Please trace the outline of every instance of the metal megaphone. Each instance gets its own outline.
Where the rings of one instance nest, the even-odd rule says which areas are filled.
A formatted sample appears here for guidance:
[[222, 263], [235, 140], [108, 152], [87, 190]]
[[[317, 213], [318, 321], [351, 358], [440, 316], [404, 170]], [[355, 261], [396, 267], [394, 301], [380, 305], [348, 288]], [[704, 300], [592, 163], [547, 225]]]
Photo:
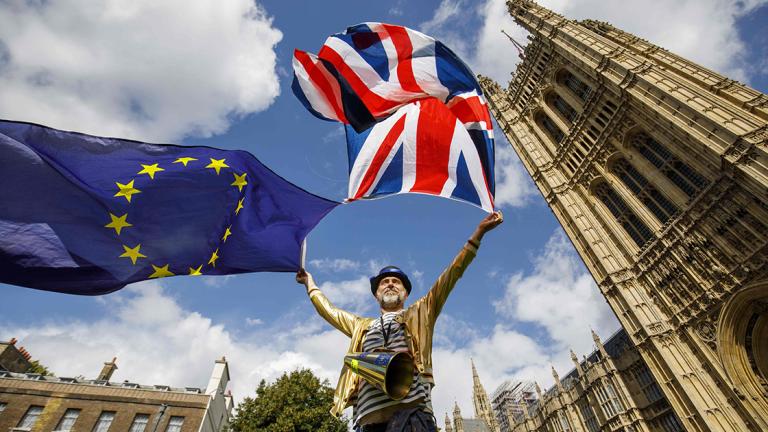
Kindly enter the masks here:
[[413, 380], [413, 358], [408, 352], [382, 351], [376, 352], [366, 352], [350, 353], [345, 356], [344, 363], [348, 368], [363, 378], [369, 383], [383, 391], [393, 400], [401, 400], [408, 394]]

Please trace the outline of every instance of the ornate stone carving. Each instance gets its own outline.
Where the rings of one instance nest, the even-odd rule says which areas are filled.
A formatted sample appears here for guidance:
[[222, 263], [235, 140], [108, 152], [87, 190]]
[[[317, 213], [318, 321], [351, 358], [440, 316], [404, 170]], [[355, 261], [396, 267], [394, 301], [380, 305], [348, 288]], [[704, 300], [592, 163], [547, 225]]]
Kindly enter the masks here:
[[712, 351], [716, 350], [717, 334], [716, 336], [717, 330], [715, 324], [709, 319], [704, 319], [696, 325], [694, 329], [696, 333], [707, 345]]

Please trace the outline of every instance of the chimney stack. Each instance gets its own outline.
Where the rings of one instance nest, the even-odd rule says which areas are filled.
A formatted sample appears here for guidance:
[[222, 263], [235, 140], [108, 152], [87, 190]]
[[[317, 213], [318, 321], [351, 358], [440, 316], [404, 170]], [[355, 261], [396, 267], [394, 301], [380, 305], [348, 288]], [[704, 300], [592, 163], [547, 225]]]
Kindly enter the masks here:
[[230, 380], [227, 359], [223, 356], [220, 360], [216, 360], [213, 371], [206, 389], [206, 394], [211, 395], [215, 395], [219, 393], [224, 394], [226, 387]]
[[32, 360], [31, 359], [31, 355], [23, 346], [18, 349], [18, 350], [21, 355], [28, 361]]
[[109, 381], [113, 375], [114, 371], [118, 369], [116, 362], [117, 358], [113, 357], [112, 361], [108, 362], [105, 362], [103, 367], [97, 379], [101, 381]]

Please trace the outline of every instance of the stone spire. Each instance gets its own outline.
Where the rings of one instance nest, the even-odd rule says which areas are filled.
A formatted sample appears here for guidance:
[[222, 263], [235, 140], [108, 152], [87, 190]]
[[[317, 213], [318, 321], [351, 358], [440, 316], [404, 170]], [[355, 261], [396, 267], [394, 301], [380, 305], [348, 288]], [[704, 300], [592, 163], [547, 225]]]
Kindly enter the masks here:
[[475, 366], [473, 361], [471, 358], [471, 364], [473, 376], [473, 399], [475, 411], [475, 417], [484, 421], [491, 432], [499, 432], [499, 426], [490, 404], [488, 396], [481, 383]]
[[453, 411], [454, 417], [454, 432], [464, 432], [463, 424], [463, 420], [462, 418], [460, 409], [457, 403], [458, 402], [455, 402], [454, 413]]
[[609, 356], [608, 355], [602, 342], [600, 338], [592, 328], [591, 330], [591, 334], [597, 348], [603, 356], [603, 358], [607, 358]]
[[571, 348], [570, 353], [570, 355], [573, 362], [577, 371], [579, 376], [583, 376], [583, 372], [582, 367], [579, 361], [577, 356]]
[[553, 376], [555, 383], [558, 388], [561, 388], [561, 382], [558, 374], [553, 365], [551, 365], [552, 376]]
[[446, 411], [445, 418], [445, 428], [446, 432], [453, 432], [453, 427], [450, 419]]

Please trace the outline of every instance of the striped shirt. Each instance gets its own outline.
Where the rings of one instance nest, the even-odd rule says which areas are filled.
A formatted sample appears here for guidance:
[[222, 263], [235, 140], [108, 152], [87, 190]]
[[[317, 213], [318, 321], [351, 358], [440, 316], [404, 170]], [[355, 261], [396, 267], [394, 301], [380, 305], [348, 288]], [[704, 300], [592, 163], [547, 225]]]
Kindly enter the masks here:
[[[408, 394], [402, 400], [396, 401], [391, 399], [381, 390], [362, 379], [360, 389], [353, 402], [353, 415], [356, 425], [366, 415], [384, 408], [397, 405], [421, 401], [418, 406], [428, 413], [432, 413], [431, 398], [431, 384], [424, 381], [418, 373], [418, 370], [414, 368], [414, 379]], [[375, 319], [369, 327], [363, 343], [363, 351], [367, 352], [383, 348], [394, 351], [409, 351], [405, 336], [404, 327], [395, 319], [401, 312], [387, 312], [382, 315], [382, 319]], [[382, 320], [384, 326], [382, 330]]]

